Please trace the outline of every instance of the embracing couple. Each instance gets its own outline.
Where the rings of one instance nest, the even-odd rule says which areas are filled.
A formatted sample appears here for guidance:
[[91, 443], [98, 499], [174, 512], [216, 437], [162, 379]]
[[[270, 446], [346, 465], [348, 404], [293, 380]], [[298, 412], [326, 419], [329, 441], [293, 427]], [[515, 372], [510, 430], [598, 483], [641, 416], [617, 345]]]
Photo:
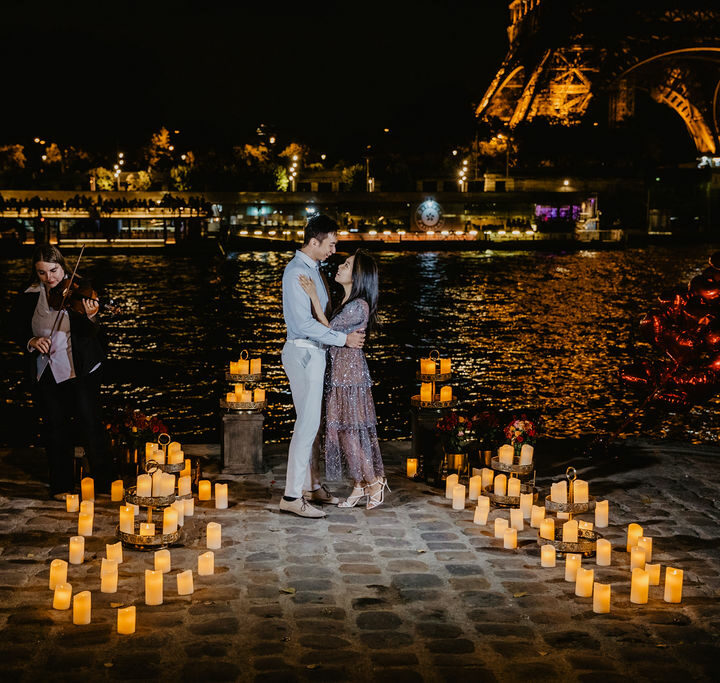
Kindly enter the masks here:
[[[372, 384], [362, 347], [375, 322], [378, 296], [378, 269], [374, 260], [365, 250], [359, 250], [339, 265], [335, 280], [342, 287], [343, 297], [337, 306], [332, 305], [328, 283], [318, 265], [336, 252], [338, 225], [326, 215], [316, 215], [309, 219], [305, 229], [303, 246], [285, 268], [282, 282], [283, 310], [287, 331], [287, 339], [282, 352], [282, 365], [288, 377], [297, 418], [289, 448], [285, 493], [280, 502], [280, 510], [304, 517], [324, 517], [326, 512], [310, 504], [314, 502], [352, 508], [363, 501], [369, 510], [382, 504], [387, 486], [376, 430], [376, 414], [371, 392]], [[321, 484], [318, 469], [321, 442], [323, 440], [327, 480], [338, 480], [345, 469], [354, 482], [351, 494], [342, 502]], [[325, 415], [324, 440], [319, 435], [323, 411]]]

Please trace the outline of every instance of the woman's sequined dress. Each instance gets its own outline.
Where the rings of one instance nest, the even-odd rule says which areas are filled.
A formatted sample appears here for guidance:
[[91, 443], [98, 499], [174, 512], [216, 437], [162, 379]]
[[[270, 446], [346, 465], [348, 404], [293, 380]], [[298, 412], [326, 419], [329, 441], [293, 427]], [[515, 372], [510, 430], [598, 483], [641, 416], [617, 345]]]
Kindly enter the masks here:
[[[353, 480], [371, 483], [385, 475], [376, 430], [376, 414], [371, 391], [372, 383], [363, 350], [332, 346], [329, 351], [325, 389], [326, 424], [325, 439], [326, 476], [330, 480], [341, 480], [344, 468]], [[347, 333], [367, 327], [370, 306], [363, 299], [355, 299], [346, 305], [330, 322], [331, 329]]]

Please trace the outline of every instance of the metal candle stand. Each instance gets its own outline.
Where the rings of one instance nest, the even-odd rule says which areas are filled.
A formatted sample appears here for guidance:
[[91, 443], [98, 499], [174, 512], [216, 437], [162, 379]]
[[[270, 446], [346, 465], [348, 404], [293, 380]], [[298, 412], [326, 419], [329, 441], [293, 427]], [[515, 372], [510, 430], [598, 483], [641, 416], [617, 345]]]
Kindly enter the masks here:
[[[248, 402], [238, 401], [231, 402], [221, 398], [220, 403], [221, 408], [229, 411], [246, 412], [259, 412], [266, 409], [267, 405], [267, 401], [252, 401]], [[262, 380], [262, 373], [234, 374], [236, 373], [226, 372], [225, 377], [227, 381], [235, 383], [240, 381], [244, 384], [253, 384]], [[249, 355], [246, 349], [242, 349], [240, 356], [241, 360], [249, 360]]]
[[[483, 488], [483, 494], [489, 498], [492, 505], [496, 507], [507, 508], [517, 508], [520, 504], [520, 496], [511, 496], [495, 494], [493, 485]], [[534, 485], [534, 483], [521, 483], [520, 488], [520, 493], [524, 494], [533, 493], [533, 503], [537, 502], [539, 491]]]

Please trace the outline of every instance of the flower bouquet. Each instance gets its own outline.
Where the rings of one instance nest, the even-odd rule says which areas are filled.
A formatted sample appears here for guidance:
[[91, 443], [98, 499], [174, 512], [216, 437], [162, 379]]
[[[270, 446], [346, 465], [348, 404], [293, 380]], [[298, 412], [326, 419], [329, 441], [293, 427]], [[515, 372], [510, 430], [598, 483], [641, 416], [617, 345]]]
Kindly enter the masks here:
[[473, 422], [471, 418], [455, 412], [452, 412], [439, 420], [436, 424], [436, 432], [440, 438], [447, 453], [456, 453], [465, 452], [467, 448], [476, 438], [473, 429]]
[[112, 421], [108, 423], [106, 427], [112, 445], [120, 449], [124, 456], [124, 464], [135, 470], [142, 465], [145, 453], [145, 442], [156, 442], [159, 434], [168, 433], [168, 429], [164, 422], [155, 415], [149, 416], [137, 409], [127, 409], [122, 412]]
[[537, 421], [532, 420], [526, 413], [522, 413], [518, 416], [514, 416], [504, 430], [506, 440], [514, 447], [516, 455], [518, 456], [523, 444], [535, 445], [539, 431]]

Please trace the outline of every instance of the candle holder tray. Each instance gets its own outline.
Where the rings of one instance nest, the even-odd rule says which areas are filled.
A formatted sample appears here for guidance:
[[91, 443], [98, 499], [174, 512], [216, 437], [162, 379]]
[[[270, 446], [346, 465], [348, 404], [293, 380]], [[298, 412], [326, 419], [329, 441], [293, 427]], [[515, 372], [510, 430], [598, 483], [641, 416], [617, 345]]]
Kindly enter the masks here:
[[452, 372], [448, 373], [433, 373], [435, 374], [422, 373], [418, 371], [416, 376], [418, 380], [422, 382], [429, 383], [441, 383], [448, 382], [452, 377]]
[[[489, 498], [492, 505], [496, 507], [509, 508], [518, 507], [520, 503], [520, 496], [495, 495], [493, 485], [483, 488], [483, 494]], [[537, 502], [539, 489], [531, 484], [521, 483], [520, 492], [525, 494], [529, 493], [533, 493], [533, 503]]]
[[246, 374], [238, 374], [227, 372], [226, 371], [225, 376], [226, 380], [233, 382], [250, 383], [259, 382], [262, 378], [262, 373]]
[[184, 468], [184, 460], [180, 463], [167, 464], [157, 463], [156, 467], [162, 471], [175, 474], [181, 472]]
[[434, 409], [451, 408], [456, 406], [458, 402], [458, 399], [454, 397], [448, 401], [441, 401], [439, 393], [435, 395], [435, 400], [431, 401], [422, 401], [419, 394], [411, 397], [411, 405], [414, 407]]
[[255, 412], [265, 410], [267, 407], [267, 401], [254, 402], [229, 402], [225, 399], [221, 399], [220, 404], [221, 408], [229, 410], [244, 411], [250, 411]]
[[168, 507], [176, 500], [175, 494], [159, 497], [150, 497], [138, 496], [136, 492], [136, 486], [126, 488], [124, 496], [126, 504], [136, 505], [142, 507], [156, 508], [160, 509]]
[[176, 532], [167, 534], [142, 535], [139, 533], [140, 527], [140, 522], [135, 522], [135, 533], [131, 534], [126, 532], [121, 531], [119, 525], [116, 528], [116, 535], [125, 546], [140, 550], [156, 550], [165, 548], [178, 542], [182, 533], [182, 528], [179, 527]]
[[497, 471], [517, 474], [519, 476], [531, 476], [534, 471], [534, 463], [532, 462], [527, 465], [519, 465], [519, 458], [514, 457], [513, 464], [500, 463], [499, 455], [491, 458], [490, 465], [493, 470]]
[[548, 539], [540, 536], [540, 531], [538, 531], [537, 543], [541, 546], [547, 544], [553, 545], [558, 553], [564, 554], [571, 553], [581, 554], [585, 557], [590, 557], [596, 555], [597, 545], [597, 540], [603, 536], [594, 530], [582, 529], [578, 529], [578, 542], [568, 542], [562, 541], [562, 528], [556, 528], [554, 534], [554, 539]]
[[552, 501], [549, 495], [545, 497], [545, 506], [546, 512], [560, 512], [572, 514], [580, 514], [594, 510], [596, 505], [596, 499], [593, 495], [588, 497], [588, 502], [584, 503], [562, 503]]

